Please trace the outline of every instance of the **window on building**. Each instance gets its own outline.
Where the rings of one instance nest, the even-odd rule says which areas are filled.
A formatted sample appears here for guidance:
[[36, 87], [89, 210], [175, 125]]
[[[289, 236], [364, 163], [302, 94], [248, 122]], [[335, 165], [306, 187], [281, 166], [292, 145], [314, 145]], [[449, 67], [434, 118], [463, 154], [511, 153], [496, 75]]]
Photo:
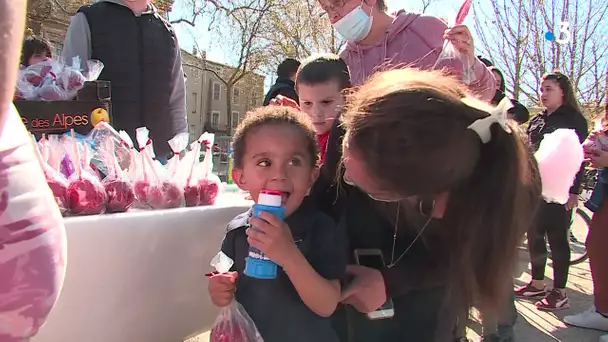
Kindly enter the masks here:
[[206, 113], [205, 118], [205, 123], [211, 124], [211, 113]]
[[219, 83], [213, 83], [213, 99], [216, 100], [220, 100], [221, 91], [221, 87]]
[[233, 89], [233, 93], [232, 100], [233, 104], [238, 104], [240, 101], [240, 92], [238, 88], [234, 87]]
[[232, 114], [232, 123], [231, 127], [234, 128], [236, 128], [238, 126], [239, 120], [239, 112], [237, 111], [233, 111]]
[[217, 128], [219, 127], [219, 121], [220, 113], [216, 111], [214, 111], [213, 113], [212, 111], [212, 116], [211, 125], [212, 127]]
[[192, 93], [193, 102], [192, 113], [197, 113], [198, 103], [198, 94], [195, 92]]

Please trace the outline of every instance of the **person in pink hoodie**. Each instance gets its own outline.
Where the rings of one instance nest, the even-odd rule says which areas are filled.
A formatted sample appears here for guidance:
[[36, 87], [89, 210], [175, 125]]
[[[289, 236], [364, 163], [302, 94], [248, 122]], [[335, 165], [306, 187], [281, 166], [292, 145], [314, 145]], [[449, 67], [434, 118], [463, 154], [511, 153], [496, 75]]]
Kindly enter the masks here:
[[25, 25], [26, 1], [0, 0], [0, 30], [5, 33], [0, 42], [0, 342], [24, 342], [30, 340], [44, 323], [57, 298], [61, 288], [65, 271], [66, 249], [66, 239], [63, 221], [51, 191], [48, 186], [34, 149], [33, 142], [25, 128], [19, 115], [11, 102], [13, 96], [17, 74], [20, 50]]
[[[362, 85], [375, 71], [404, 67], [415, 67], [423, 69], [430, 69], [434, 67], [442, 50], [445, 39], [449, 39], [462, 56], [466, 56], [472, 63], [470, 67], [474, 82], [469, 83], [469, 89], [480, 98], [489, 102], [495, 94], [495, 80], [491, 72], [475, 57], [473, 40], [469, 30], [464, 24], [448, 28], [445, 22], [436, 17], [414, 13], [408, 13], [402, 10], [392, 15], [388, 14], [385, 0], [319, 0], [320, 5], [327, 13], [331, 23], [339, 34], [347, 41], [346, 46], [340, 55], [346, 62], [349, 68], [353, 85]], [[451, 67], [454, 75], [462, 74], [462, 66], [459, 62], [441, 66]]]

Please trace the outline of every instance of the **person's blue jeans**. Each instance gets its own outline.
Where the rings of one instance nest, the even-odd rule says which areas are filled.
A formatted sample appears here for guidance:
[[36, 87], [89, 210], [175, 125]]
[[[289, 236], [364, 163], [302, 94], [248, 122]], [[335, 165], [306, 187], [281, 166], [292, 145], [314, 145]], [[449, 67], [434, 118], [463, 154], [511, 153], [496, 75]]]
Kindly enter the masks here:
[[156, 156], [156, 158], [155, 159], [159, 161], [162, 165], [166, 165], [168, 161], [168, 160], [167, 156]]

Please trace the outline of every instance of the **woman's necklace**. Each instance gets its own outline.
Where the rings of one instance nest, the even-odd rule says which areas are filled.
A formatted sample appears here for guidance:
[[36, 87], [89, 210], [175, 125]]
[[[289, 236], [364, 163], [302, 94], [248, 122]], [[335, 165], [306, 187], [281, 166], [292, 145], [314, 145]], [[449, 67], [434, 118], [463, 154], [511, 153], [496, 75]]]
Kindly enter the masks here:
[[[426, 222], [420, 230], [415, 238], [408, 246], [402, 254], [395, 260], [395, 252], [397, 236], [399, 219], [400, 209], [401, 203], [398, 203], [397, 212], [395, 223], [393, 239], [392, 251], [391, 256], [391, 263], [387, 265], [387, 268], [391, 268], [395, 266], [404, 256], [418, 239], [421, 235], [427, 226], [428, 226], [432, 219], [432, 212], [435, 204], [434, 200], [431, 211], [431, 214]], [[422, 213], [422, 201], [420, 201], [419, 208], [421, 215]]]

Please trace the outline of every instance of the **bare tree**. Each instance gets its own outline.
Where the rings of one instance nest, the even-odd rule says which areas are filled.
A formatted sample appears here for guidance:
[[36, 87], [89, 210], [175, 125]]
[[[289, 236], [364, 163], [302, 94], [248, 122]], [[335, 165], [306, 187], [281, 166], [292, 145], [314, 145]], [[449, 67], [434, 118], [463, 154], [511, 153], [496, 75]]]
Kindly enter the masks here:
[[211, 20], [208, 29], [221, 44], [232, 48], [232, 58], [227, 61], [230, 66], [219, 71], [206, 67], [208, 71], [212, 72], [226, 87], [226, 106], [228, 122], [228, 134], [232, 134], [232, 100], [234, 86], [249, 74], [259, 70], [264, 63], [266, 57], [264, 40], [262, 39], [265, 19], [269, 14], [275, 4], [274, 0], [223, 0], [222, 3], [209, 0], [210, 6], [204, 10]]
[[[480, 41], [476, 42], [505, 74], [508, 91], [517, 99], [522, 96], [534, 103], [539, 103], [540, 95], [539, 91], [541, 78], [544, 73], [557, 69], [569, 76], [584, 106], [599, 107], [604, 100], [606, 84], [602, 80], [608, 61], [608, 42], [605, 38], [608, 31], [608, 0], [558, 0], [537, 2], [525, 0], [490, 0], [488, 4], [474, 6], [475, 18], [475, 28]], [[554, 32], [555, 39], [551, 41], [545, 36], [548, 31]]]
[[265, 67], [268, 72], [274, 74], [277, 65], [283, 60], [288, 57], [299, 59], [303, 59], [313, 54], [329, 52], [337, 54], [345, 43], [336, 33], [330, 24], [326, 14], [320, 7], [316, 0], [283, 0], [276, 3], [264, 22], [263, 38], [266, 46], [266, 63]]

